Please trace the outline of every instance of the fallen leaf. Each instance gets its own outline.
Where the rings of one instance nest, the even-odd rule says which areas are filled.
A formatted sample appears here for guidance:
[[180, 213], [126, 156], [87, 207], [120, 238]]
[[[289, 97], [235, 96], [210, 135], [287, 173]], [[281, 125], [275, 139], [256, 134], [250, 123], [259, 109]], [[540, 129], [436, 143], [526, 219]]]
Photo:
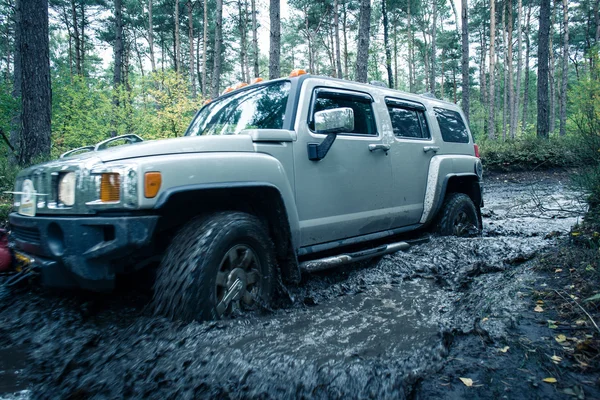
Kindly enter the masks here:
[[544, 311], [542, 307], [538, 305], [538, 307], [537, 305], [534, 309], [535, 312], [542, 312]]
[[558, 356], [554, 355], [551, 358], [554, 363], [557, 364], [561, 362], [562, 360], [562, 358]]
[[559, 273], [563, 271], [563, 269], [561, 268], [557, 268], [556, 270], [555, 268], [555, 273]]
[[590, 297], [585, 299], [584, 302], [587, 302], [600, 300], [600, 293], [598, 293]]
[[558, 327], [558, 326], [554, 324], [550, 324], [549, 323], [548, 328], [553, 329], [557, 329]]
[[538, 300], [537, 299], [536, 304], [541, 305], [545, 304], [544, 303], [544, 301], [540, 300]]
[[580, 234], [580, 232], [572, 232], [571, 235], [574, 236], [579, 236]]
[[562, 343], [566, 341], [567, 339], [565, 335], [561, 334], [559, 335], [554, 339], [559, 343]]
[[473, 385], [473, 380], [469, 378], [464, 378], [460, 377], [459, 379], [462, 381], [465, 386], [470, 387]]
[[544, 378], [543, 381], [547, 383], [556, 383], [557, 381], [556, 379], [552, 377], [547, 377], [549, 378]]
[[584, 320], [578, 320], [574, 322], [576, 323], [575, 324], [579, 326], [583, 325], [587, 322]]
[[508, 346], [503, 347], [505, 348], [499, 349], [500, 352], [505, 353], [511, 348]]
[[488, 317], [484, 317], [481, 322], [485, 322], [486, 321], [490, 319]]

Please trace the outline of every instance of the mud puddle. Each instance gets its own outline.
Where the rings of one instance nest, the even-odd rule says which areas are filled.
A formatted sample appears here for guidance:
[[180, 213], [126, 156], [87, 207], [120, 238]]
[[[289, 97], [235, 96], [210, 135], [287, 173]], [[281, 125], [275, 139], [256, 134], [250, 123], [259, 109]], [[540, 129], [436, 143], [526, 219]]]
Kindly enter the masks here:
[[[26, 345], [30, 361], [22, 373], [34, 398], [78, 397], [193, 398], [212, 396], [239, 398], [338, 398], [342, 397], [423, 398], [451, 393], [457, 398], [470, 396], [458, 379], [465, 366], [448, 367], [463, 355], [470, 368], [486, 370], [475, 361], [487, 354], [494, 354], [508, 339], [508, 333], [520, 322], [527, 290], [538, 278], [528, 263], [539, 251], [552, 245], [556, 237], [567, 234], [584, 210], [579, 194], [558, 178], [543, 173], [517, 182], [491, 180], [485, 189], [484, 236], [473, 238], [432, 238], [430, 242], [373, 262], [306, 276], [301, 286], [289, 288], [290, 299], [272, 312], [229, 321], [183, 324], [151, 316], [141, 304], [145, 302], [120, 294], [83, 302], [76, 296], [56, 296], [38, 288], [24, 289], [0, 300], [0, 337], [0, 349]], [[495, 390], [477, 393], [480, 398], [497, 397], [504, 389], [486, 383]], [[501, 368], [490, 361], [490, 368]], [[530, 397], [528, 391], [518, 397]], [[543, 397], [557, 397], [550, 392]]]

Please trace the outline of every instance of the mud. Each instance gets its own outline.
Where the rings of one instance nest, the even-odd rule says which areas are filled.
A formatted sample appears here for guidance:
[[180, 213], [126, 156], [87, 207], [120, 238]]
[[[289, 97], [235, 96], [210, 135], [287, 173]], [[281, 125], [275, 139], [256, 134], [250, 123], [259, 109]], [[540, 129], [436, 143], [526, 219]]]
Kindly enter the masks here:
[[[467, 398], [564, 398], [566, 389], [589, 398], [600, 397], [600, 391], [594, 379], [569, 371], [552, 370], [546, 359], [552, 341], [532, 312], [531, 290], [545, 279], [532, 269], [533, 260], [542, 251], [553, 246], [586, 211], [581, 195], [570, 187], [564, 174], [490, 176], [486, 184], [483, 236], [471, 238], [431, 238], [430, 242], [377, 260], [304, 277], [300, 286], [287, 288], [287, 295], [280, 298], [273, 309], [230, 321], [183, 324], [152, 316], [146, 306], [150, 294], [138, 291], [123, 291], [109, 295], [49, 292], [34, 285], [14, 290], [0, 287], [0, 399], [25, 398], [152, 398], [161, 399], [217, 397], [234, 398]], [[547, 375], [560, 378], [557, 385], [541, 382]], [[472, 378], [474, 386], [466, 387], [460, 378]]]

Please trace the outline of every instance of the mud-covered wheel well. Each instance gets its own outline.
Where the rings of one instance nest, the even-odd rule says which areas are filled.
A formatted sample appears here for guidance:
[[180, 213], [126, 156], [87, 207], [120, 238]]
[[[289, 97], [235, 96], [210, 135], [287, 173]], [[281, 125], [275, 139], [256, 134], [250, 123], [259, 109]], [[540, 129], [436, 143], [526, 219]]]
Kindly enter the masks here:
[[450, 193], [463, 193], [468, 195], [476, 206], [478, 209], [481, 204], [482, 196], [479, 184], [478, 178], [475, 176], [454, 176], [449, 178], [446, 188], [445, 195], [446, 196]]
[[296, 257], [291, 241], [291, 234], [284, 203], [280, 194], [276, 188], [265, 186], [257, 187], [228, 188], [218, 189], [206, 189], [175, 193], [167, 201], [158, 211], [162, 217], [159, 223], [156, 243], [162, 243], [166, 247], [180, 228], [195, 217], [219, 211], [241, 211], [257, 216], [268, 228], [269, 234], [275, 246], [277, 262], [282, 274], [282, 279], [286, 282], [299, 282], [300, 274]]

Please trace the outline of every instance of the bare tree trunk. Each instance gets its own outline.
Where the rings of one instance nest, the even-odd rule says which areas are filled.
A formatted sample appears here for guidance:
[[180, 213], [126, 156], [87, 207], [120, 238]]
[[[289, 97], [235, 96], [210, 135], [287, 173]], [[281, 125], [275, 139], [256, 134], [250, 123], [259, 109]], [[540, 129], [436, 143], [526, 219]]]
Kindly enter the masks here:
[[370, 0], [361, 0], [360, 3], [359, 26], [357, 51], [355, 80], [359, 82], [367, 82], [368, 76], [368, 56], [370, 33], [370, 25], [371, 7]]
[[187, 4], [188, 12], [188, 24], [189, 28], [188, 33], [190, 53], [189, 66], [190, 81], [191, 87], [192, 97], [196, 98], [197, 94], [196, 83], [195, 65], [194, 44], [194, 35], [193, 12], [193, 4], [191, 0], [188, 0]]
[[222, 63], [222, 44], [223, 40], [222, 33], [223, 1], [224, 0], [216, 0], [215, 34], [214, 57], [214, 63], [211, 88], [211, 98], [215, 98], [219, 96], [220, 88], [220, 82]]
[[343, 16], [342, 25], [344, 41], [344, 75], [348, 80], [349, 78], [349, 60], [348, 51], [347, 28], [347, 17], [346, 4], [344, 0], [343, 7]]
[[207, 97], [208, 92], [207, 71], [207, 54], [208, 32], [208, 21], [207, 0], [204, 0], [203, 7], [203, 44], [202, 67], [202, 93], [203, 97]]
[[495, 139], [495, 73], [494, 69], [495, 53], [495, 21], [496, 17], [495, 10], [495, 0], [491, 0], [490, 3], [491, 7], [490, 16], [490, 49], [489, 86], [489, 94], [488, 98], [489, 102], [489, 112], [488, 133], [489, 139]]
[[556, 113], [556, 96], [555, 73], [555, 60], [553, 46], [553, 35], [555, 19], [555, 9], [553, 8], [551, 12], [551, 20], [549, 38], [549, 92], [550, 90], [549, 103], [550, 114], [549, 121], [549, 132], [553, 134], [555, 129]]
[[413, 64], [414, 60], [414, 45], [412, 29], [411, 1], [412, 0], [407, 0], [407, 22], [408, 44], [408, 56], [409, 78], [409, 92], [414, 93], [414, 68]]
[[468, 0], [461, 0], [462, 35], [462, 107], [468, 122], [469, 120], [469, 114], [470, 102], [469, 93], [470, 89], [469, 78], [469, 43], [468, 20]]
[[480, 45], [481, 47], [480, 56], [480, 100], [485, 110], [487, 107], [486, 76], [485, 66], [486, 58], [486, 46], [485, 25], [482, 25], [483, 32], [480, 31]]
[[[122, 8], [122, 0], [114, 0], [115, 14], [115, 28], [114, 57], [113, 86], [116, 90], [123, 82], [123, 78], [122, 74], [123, 68], [123, 54], [124, 50], [123, 39], [123, 31]], [[116, 105], [119, 106], [118, 99]]]
[[241, 0], [238, 0], [238, 15], [239, 19], [238, 24], [239, 24], [240, 40], [240, 49], [239, 53], [240, 57], [240, 64], [241, 78], [242, 82], [248, 82], [245, 71], [245, 62], [246, 40], [246, 35], [245, 16], [243, 15], [243, 11], [242, 7]]
[[77, 12], [76, 7], [75, 0], [71, 0], [72, 25], [73, 26], [74, 34], [75, 52], [75, 56], [76, 74], [82, 76], [81, 53], [81, 39], [79, 33], [79, 25], [77, 19]]
[[249, 54], [250, 52], [248, 44], [248, 0], [244, 0], [244, 44], [245, 64], [244, 64], [246, 76], [246, 82], [249, 83], [251, 82], [250, 65], [250, 61]]
[[529, 102], [530, 76], [529, 60], [530, 58], [530, 21], [532, 6], [529, 2], [527, 15], [525, 39], [526, 43], [525, 69], [524, 94], [523, 101], [523, 105], [522, 124], [524, 130], [527, 123], [527, 114]]
[[538, 51], [538, 77], [537, 90], [538, 94], [537, 99], [537, 136], [543, 138], [548, 138], [549, 134], [549, 99], [548, 95], [549, 53], [550, 13], [551, 13], [550, 0], [540, 0], [540, 5]]
[[594, 2], [594, 16], [596, 28], [595, 37], [595, 43], [597, 44], [600, 39], [600, 1], [596, 0]]
[[514, 90], [514, 81], [513, 58], [513, 7], [512, 0], [507, 0], [508, 37], [507, 61], [508, 75], [508, 91], [509, 113], [509, 118], [510, 136], [513, 140], [515, 137], [516, 126], [515, 121], [515, 104], [514, 99], [515, 95]]
[[22, 165], [30, 164], [36, 157], [49, 155], [50, 151], [51, 123], [51, 96], [49, 50], [48, 5], [48, 0], [20, 0], [19, 20], [16, 28], [20, 30], [19, 49], [21, 60], [21, 81], [20, 85], [21, 93], [21, 129], [16, 148], [18, 153], [17, 161]]
[[334, 0], [334, 17], [335, 39], [336, 62], [337, 66], [337, 77], [343, 80], [344, 76], [342, 71], [341, 56], [340, 46], [339, 23], [339, 9], [338, 0]]
[[[15, 100], [21, 99], [22, 89], [21, 90], [22, 74], [22, 53], [21, 48], [22, 42], [21, 21], [22, 17], [21, 8], [21, 2], [24, 0], [15, 0], [14, 21], [14, 48], [13, 83], [12, 95]], [[12, 147], [18, 150], [21, 134], [22, 111], [12, 118], [12, 128], [10, 134], [10, 140]], [[12, 164], [19, 162], [18, 157], [12, 157], [12, 155], [10, 160]]]
[[503, 77], [503, 99], [502, 122], [502, 137], [505, 142], [507, 135], [508, 94], [507, 87], [507, 66], [508, 62], [507, 53], [508, 44], [507, 46], [506, 23], [506, 0], [502, 5], [502, 21], [501, 25], [502, 33], [502, 41], [503, 49], [502, 53], [503, 61], [502, 65]]
[[517, 45], [518, 51], [516, 88], [515, 93], [513, 100], [513, 117], [511, 121], [511, 126], [515, 126], [515, 132], [517, 131], [519, 122], [519, 104], [521, 87], [522, 71], [522, 14], [522, 0], [518, 0], [517, 29]]
[[393, 89], [393, 75], [391, 61], [391, 51], [389, 41], [389, 33], [388, 18], [386, 6], [386, 0], [381, 0], [382, 12], [383, 21], [384, 41], [384, 45], [386, 57], [386, 68], [388, 76], [388, 86]]
[[148, 32], [149, 54], [152, 70], [153, 74], [156, 70], [155, 58], [154, 49], [153, 24], [153, 0], [148, 0]]
[[437, 21], [437, 0], [432, 0], [433, 4], [432, 11], [432, 16], [431, 39], [432, 37], [431, 46], [430, 69], [430, 92], [435, 95], [435, 76], [436, 54], [436, 43]]
[[280, 78], [281, 74], [280, 67], [281, 35], [280, 31], [281, 27], [280, 18], [280, 0], [270, 0], [270, 40], [269, 63], [269, 79], [275, 79]]
[[397, 30], [397, 18], [396, 18], [393, 25], [394, 31], [393, 30], [394, 38], [394, 88], [398, 90], [398, 51]]
[[179, 34], [179, 0], [175, 0], [174, 21], [174, 32], [175, 50], [174, 55], [175, 67], [175, 71], [180, 72], [181, 66], [180, 67], [181, 57], [181, 50]]
[[251, 0], [252, 23], [253, 37], [253, 63], [254, 77], [257, 78], [259, 77], [259, 52], [258, 48], [257, 29], [256, 6], [256, 0]]
[[568, 78], [569, 41], [568, 12], [568, 0], [562, 0], [563, 12], [563, 38], [562, 71], [561, 96], [560, 103], [560, 126], [559, 130], [560, 136], [564, 136], [566, 133], [566, 118], [567, 100]]

